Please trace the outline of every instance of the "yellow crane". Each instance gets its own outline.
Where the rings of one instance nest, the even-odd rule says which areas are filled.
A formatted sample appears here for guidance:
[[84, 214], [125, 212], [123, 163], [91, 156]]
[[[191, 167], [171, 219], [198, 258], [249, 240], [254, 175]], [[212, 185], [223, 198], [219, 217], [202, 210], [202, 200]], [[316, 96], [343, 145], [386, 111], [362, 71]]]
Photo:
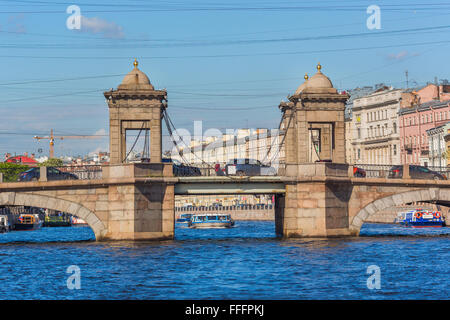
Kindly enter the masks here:
[[101, 138], [101, 136], [93, 135], [74, 135], [70, 136], [56, 135], [53, 134], [53, 129], [51, 129], [50, 136], [34, 136], [33, 138], [39, 140], [37, 141], [44, 140], [49, 140], [49, 158], [54, 158], [54, 143], [55, 139], [61, 139], [59, 140], [70, 139], [96, 139]]

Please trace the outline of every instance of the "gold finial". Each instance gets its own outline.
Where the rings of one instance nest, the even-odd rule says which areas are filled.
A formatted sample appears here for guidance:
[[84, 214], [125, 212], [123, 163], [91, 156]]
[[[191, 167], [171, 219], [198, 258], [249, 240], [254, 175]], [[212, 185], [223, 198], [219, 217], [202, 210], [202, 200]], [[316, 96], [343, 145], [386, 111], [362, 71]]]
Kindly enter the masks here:
[[305, 73], [304, 79], [307, 80], [309, 79], [308, 75], [309, 74]]
[[322, 67], [320, 63], [319, 64], [318, 62], [317, 67], [318, 72], [321, 72], [321, 69]]
[[133, 63], [134, 67], [137, 68], [138, 64], [138, 62], [136, 58], [135, 59]]

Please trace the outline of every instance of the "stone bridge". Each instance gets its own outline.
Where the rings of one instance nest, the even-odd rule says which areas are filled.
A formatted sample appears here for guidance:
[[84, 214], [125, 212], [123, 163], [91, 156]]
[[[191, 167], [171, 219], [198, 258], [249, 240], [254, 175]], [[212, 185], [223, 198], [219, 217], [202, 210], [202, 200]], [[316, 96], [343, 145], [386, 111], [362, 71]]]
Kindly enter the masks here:
[[[450, 205], [450, 182], [446, 180], [387, 179], [375, 178], [355, 178], [347, 173], [352, 173], [351, 166], [328, 163], [306, 164], [302, 170], [306, 175], [295, 178], [285, 176], [281, 177], [243, 177], [235, 180], [225, 177], [172, 177], [171, 166], [166, 164], [157, 168], [152, 164], [142, 165], [128, 164], [103, 167], [103, 178], [99, 180], [73, 180], [0, 183], [0, 206], [8, 205], [12, 206], [19, 205], [45, 208], [69, 213], [84, 219], [94, 231], [97, 240], [152, 240], [173, 239], [175, 223], [175, 195], [192, 194], [276, 194], [275, 215], [275, 226], [277, 234], [282, 237], [320, 237], [357, 236], [363, 223], [378, 211], [394, 206], [417, 202], [429, 202], [442, 205]], [[161, 176], [155, 176], [159, 171]]]
[[[377, 211], [391, 206], [415, 202], [431, 202], [444, 205], [450, 203], [450, 183], [446, 181], [413, 180], [409, 178], [409, 166], [404, 166], [402, 179], [374, 179], [353, 177], [353, 168], [346, 163], [345, 148], [344, 112], [348, 94], [338, 92], [327, 77], [321, 71], [321, 65], [317, 65], [317, 73], [300, 85], [287, 102], [280, 102], [281, 123], [285, 133], [284, 142], [285, 165], [277, 177], [174, 177], [171, 163], [162, 163], [162, 140], [161, 119], [167, 116], [167, 91], [155, 89], [146, 75], [138, 69], [136, 60], [133, 70], [126, 75], [118, 88], [104, 93], [109, 108], [110, 164], [102, 167], [102, 179], [90, 180], [46, 181], [45, 169], [37, 182], [0, 183], [0, 205], [22, 205], [46, 208], [74, 214], [84, 219], [92, 227], [97, 240], [141, 240], [172, 239], [174, 235], [174, 200], [176, 194], [276, 194], [275, 213], [275, 226], [277, 234], [284, 237], [315, 237], [356, 236], [365, 220]], [[128, 163], [127, 130], [139, 130], [150, 134], [150, 143], [143, 163]]]

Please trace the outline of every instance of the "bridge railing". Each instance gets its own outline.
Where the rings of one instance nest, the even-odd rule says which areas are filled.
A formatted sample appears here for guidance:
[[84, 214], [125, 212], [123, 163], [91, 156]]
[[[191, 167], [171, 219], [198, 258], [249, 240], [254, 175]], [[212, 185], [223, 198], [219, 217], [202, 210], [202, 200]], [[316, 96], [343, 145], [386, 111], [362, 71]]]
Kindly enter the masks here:
[[353, 166], [353, 175], [354, 177], [369, 178], [388, 178], [389, 176], [390, 169], [394, 166], [390, 165], [371, 165], [373, 164], [367, 165], [363, 164], [359, 165], [359, 164]]
[[427, 168], [433, 171], [437, 172], [446, 176], [448, 180], [450, 177], [450, 167], [444, 166], [428, 166]]
[[[102, 179], [102, 165], [68, 165], [70, 166], [50, 167], [47, 168], [47, 179], [51, 180], [54, 175], [55, 180], [63, 180], [67, 179], [69, 180], [73, 179], [86, 180], [93, 180]], [[54, 171], [55, 168], [58, 171]]]
[[42, 181], [65, 180], [87, 180], [102, 179], [102, 169], [101, 165], [67, 165], [69, 166], [47, 167], [28, 167], [6, 168], [0, 168], [0, 182], [23, 182]]
[[[426, 179], [435, 180], [450, 179], [450, 167], [442, 166], [427, 166], [405, 165], [385, 165], [363, 164], [352, 165], [353, 169], [353, 177], [368, 178], [399, 178]], [[409, 170], [408, 174], [404, 174], [404, 170]]]
[[285, 166], [280, 164], [272, 165], [258, 165], [254, 164], [248, 165], [249, 164], [244, 165], [237, 171], [232, 172], [232, 170], [226, 171], [226, 163], [208, 163], [194, 164], [196, 163], [189, 165], [174, 165], [173, 170], [174, 176], [234, 176], [239, 175], [241, 168], [243, 171], [244, 175], [259, 176], [268, 176], [281, 175]]

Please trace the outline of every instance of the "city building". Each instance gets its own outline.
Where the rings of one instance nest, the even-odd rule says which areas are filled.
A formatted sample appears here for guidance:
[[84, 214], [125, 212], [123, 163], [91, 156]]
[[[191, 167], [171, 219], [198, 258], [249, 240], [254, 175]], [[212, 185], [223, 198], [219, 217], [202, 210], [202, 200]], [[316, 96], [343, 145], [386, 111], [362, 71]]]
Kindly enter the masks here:
[[444, 136], [445, 146], [446, 146], [446, 150], [445, 154], [446, 156], [447, 166], [450, 162], [450, 132], [447, 132]]
[[361, 88], [358, 87], [354, 89], [348, 90], [350, 97], [347, 101], [344, 115], [345, 119], [345, 133], [346, 141], [345, 139], [346, 147], [346, 163], [355, 163], [354, 154], [352, 151], [351, 140], [352, 142], [352, 130], [354, 130], [352, 123], [353, 115], [353, 110], [354, 100], [370, 94], [375, 90], [373, 86], [365, 86]]
[[400, 108], [402, 89], [396, 89], [382, 85], [378, 87], [370, 94], [352, 99], [352, 117], [346, 122], [347, 140], [347, 162], [354, 164], [378, 164], [391, 165], [400, 163], [400, 137], [398, 127], [398, 111]]
[[428, 138], [429, 146], [429, 150], [428, 165], [434, 167], [446, 167], [448, 163], [447, 160], [448, 156], [447, 147], [446, 143], [445, 138], [450, 132], [450, 120], [444, 124], [438, 126], [434, 128], [429, 129], [426, 131]]
[[401, 109], [399, 111], [399, 120], [401, 147], [400, 151], [402, 164], [428, 165], [429, 161], [429, 145], [427, 130], [443, 125], [450, 119], [450, 85], [444, 84], [440, 85], [428, 84], [421, 88], [407, 90], [402, 93]]
[[216, 205], [228, 206], [248, 204], [248, 205], [261, 204], [274, 204], [274, 195], [265, 194], [263, 195], [195, 195], [177, 196], [175, 199], [175, 207], [198, 207]]
[[217, 163], [223, 165], [232, 159], [241, 159], [245, 158], [257, 160], [266, 164], [270, 164], [276, 168], [280, 163], [284, 163], [284, 148], [279, 148], [283, 138], [284, 130], [272, 129], [237, 129], [235, 134], [224, 134], [220, 137], [207, 137], [204, 141], [192, 140], [189, 142], [189, 146], [174, 148], [171, 155], [172, 159], [181, 162], [186, 162], [193, 165], [199, 165], [208, 164], [213, 165]]
[[423, 103], [433, 101], [441, 101], [450, 100], [450, 86], [447, 80], [443, 80], [443, 84], [438, 85], [430, 83], [422, 87], [418, 88], [405, 90], [402, 94], [401, 108], [415, 107], [416, 106]]
[[30, 157], [26, 151], [23, 155], [13, 156], [9, 153], [5, 153], [5, 162], [8, 163], [18, 164], [22, 165], [33, 166], [37, 166], [38, 162], [35, 158], [35, 157], [34, 153], [33, 155], [32, 153]]

